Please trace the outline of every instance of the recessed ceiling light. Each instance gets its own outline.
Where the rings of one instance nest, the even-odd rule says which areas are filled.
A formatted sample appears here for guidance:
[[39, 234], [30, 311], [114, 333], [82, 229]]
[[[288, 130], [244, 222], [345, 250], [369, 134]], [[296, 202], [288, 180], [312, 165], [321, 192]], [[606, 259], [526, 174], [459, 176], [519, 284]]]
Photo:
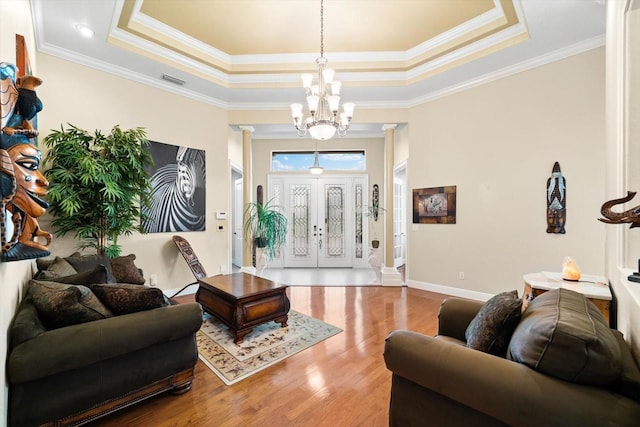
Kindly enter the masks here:
[[75, 28], [84, 36], [88, 38], [94, 37], [95, 33], [88, 25], [82, 24], [77, 24]]

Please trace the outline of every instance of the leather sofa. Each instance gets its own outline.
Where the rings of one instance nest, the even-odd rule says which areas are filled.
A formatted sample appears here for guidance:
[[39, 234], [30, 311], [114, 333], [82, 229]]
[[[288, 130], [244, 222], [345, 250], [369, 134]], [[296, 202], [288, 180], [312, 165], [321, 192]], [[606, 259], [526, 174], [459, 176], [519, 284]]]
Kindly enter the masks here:
[[[114, 313], [110, 317], [48, 329], [34, 302], [32, 292], [28, 292], [19, 307], [9, 331], [10, 343], [7, 361], [7, 377], [9, 388], [9, 400], [8, 417], [10, 426], [57, 425], [76, 425], [96, 418], [168, 390], [180, 393], [190, 390], [198, 355], [195, 336], [202, 322], [202, 309], [198, 303], [170, 305], [122, 314]], [[142, 289], [139, 285], [119, 286], [128, 291], [127, 286]]]
[[[393, 331], [386, 340], [384, 354], [385, 365], [392, 373], [392, 380], [389, 419], [389, 426], [459, 426], [463, 425], [484, 426], [602, 426], [606, 425], [625, 426], [637, 425], [640, 415], [640, 372], [628, 346], [618, 331], [611, 330], [620, 349], [619, 375], [607, 385], [592, 385], [560, 378], [540, 371], [541, 366], [533, 368], [523, 363], [470, 348], [466, 346], [467, 329], [482, 307], [484, 303], [456, 298], [448, 298], [441, 305], [438, 322], [438, 335], [433, 337], [405, 330]], [[524, 313], [509, 344], [509, 356], [514, 349], [517, 333], [523, 340], [534, 339], [535, 331], [530, 322], [536, 317], [534, 299]], [[555, 362], [561, 369], [572, 365], [571, 347], [582, 352], [577, 343], [563, 349]], [[572, 314], [556, 312], [556, 317], [572, 323]], [[589, 323], [599, 315], [594, 305], [586, 318]], [[584, 365], [579, 368], [584, 373]]]

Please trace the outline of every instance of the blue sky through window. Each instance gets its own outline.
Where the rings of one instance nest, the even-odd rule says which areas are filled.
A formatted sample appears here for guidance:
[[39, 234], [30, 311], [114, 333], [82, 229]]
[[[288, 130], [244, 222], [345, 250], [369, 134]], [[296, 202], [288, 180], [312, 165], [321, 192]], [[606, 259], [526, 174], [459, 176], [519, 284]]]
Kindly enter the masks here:
[[[319, 164], [327, 171], [366, 171], [366, 160], [364, 151], [319, 151]], [[307, 171], [314, 164], [314, 154], [311, 150], [310, 152], [272, 152], [272, 171], [276, 172], [291, 171]]]

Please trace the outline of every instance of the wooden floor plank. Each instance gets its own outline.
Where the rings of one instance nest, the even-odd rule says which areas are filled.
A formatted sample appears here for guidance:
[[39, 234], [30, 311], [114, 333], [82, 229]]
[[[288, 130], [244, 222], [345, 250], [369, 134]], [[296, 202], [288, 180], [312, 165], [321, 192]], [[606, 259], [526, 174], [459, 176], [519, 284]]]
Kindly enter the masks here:
[[[408, 329], [434, 336], [437, 329], [437, 313], [444, 295], [403, 287], [366, 286], [362, 287], [289, 287], [288, 294], [292, 309], [340, 327], [343, 332], [268, 368], [234, 385], [227, 386], [199, 360], [196, 366], [195, 378], [191, 392], [176, 396], [166, 393], [94, 422], [91, 426], [164, 426], [215, 426], [226, 427], [249, 426], [324, 426], [328, 427], [357, 426], [375, 427], [388, 425], [388, 411], [391, 374], [385, 367], [382, 355], [385, 337], [394, 329]], [[180, 302], [193, 301], [193, 294], [176, 298]]]

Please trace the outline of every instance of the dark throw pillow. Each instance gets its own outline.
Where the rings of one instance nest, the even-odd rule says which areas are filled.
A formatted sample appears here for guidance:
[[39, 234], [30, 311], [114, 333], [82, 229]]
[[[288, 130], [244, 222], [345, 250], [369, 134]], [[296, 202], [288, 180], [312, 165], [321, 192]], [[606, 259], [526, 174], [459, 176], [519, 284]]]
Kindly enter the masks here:
[[46, 268], [39, 270], [35, 277], [36, 279], [47, 280], [54, 278], [76, 274], [78, 272], [66, 260], [60, 257], [56, 257], [53, 261], [47, 264], [38, 264], [38, 267], [46, 265]]
[[108, 283], [108, 279], [106, 267], [102, 265], [98, 265], [92, 270], [61, 277], [56, 277], [48, 279], [48, 281], [60, 283], [82, 285]]
[[102, 265], [105, 267], [107, 274], [107, 283], [114, 283], [115, 281], [112, 271], [109, 257], [105, 254], [100, 255], [96, 254], [92, 255], [81, 255], [77, 252], [64, 259], [79, 273], [95, 270], [95, 266]]
[[113, 315], [87, 287], [35, 280], [31, 280], [28, 292], [45, 326], [49, 329], [54, 329], [71, 325], [112, 317]]
[[521, 321], [514, 332], [509, 346], [507, 358], [526, 365], [540, 372], [569, 381], [584, 384], [605, 386], [613, 384], [620, 376], [622, 364], [620, 347], [616, 336], [607, 324], [602, 314], [597, 307], [582, 294], [569, 290], [560, 288], [543, 293], [532, 300], [523, 314]]
[[89, 287], [105, 306], [111, 310], [114, 314], [119, 315], [126, 314], [162, 307], [169, 305], [168, 301], [160, 289], [145, 286], [115, 283], [117, 284], [99, 284], [89, 285]]
[[134, 261], [136, 258], [135, 254], [131, 254], [126, 256], [121, 256], [110, 260], [111, 267], [114, 278], [117, 283], [144, 285], [145, 281], [141, 270], [135, 265]]
[[465, 336], [467, 343], [467, 347], [501, 357], [505, 357], [511, 336], [521, 317], [522, 300], [518, 296], [517, 291], [504, 292], [496, 295], [490, 299], [485, 303], [466, 329]]

